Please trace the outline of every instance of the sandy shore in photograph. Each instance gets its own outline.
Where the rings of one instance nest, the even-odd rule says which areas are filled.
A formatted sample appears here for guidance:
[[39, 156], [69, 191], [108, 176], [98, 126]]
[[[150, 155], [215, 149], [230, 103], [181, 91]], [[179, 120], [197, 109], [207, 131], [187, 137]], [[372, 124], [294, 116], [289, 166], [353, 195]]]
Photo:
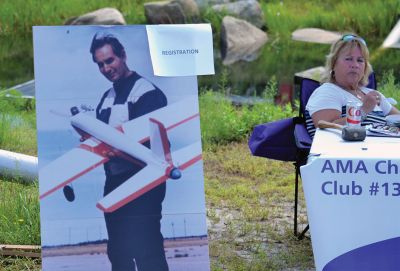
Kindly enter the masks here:
[[[106, 243], [100, 243], [98, 244], [91, 244], [51, 247], [46, 247], [42, 248], [43, 266], [43, 271], [49, 270], [56, 270], [83, 271], [90, 270], [107, 271], [111, 270], [111, 266], [108, 260], [106, 249]], [[191, 271], [209, 270], [208, 243], [207, 238], [194, 237], [192, 238], [168, 239], [164, 241], [165, 252], [170, 270], [179, 271], [187, 270], [189, 264]]]

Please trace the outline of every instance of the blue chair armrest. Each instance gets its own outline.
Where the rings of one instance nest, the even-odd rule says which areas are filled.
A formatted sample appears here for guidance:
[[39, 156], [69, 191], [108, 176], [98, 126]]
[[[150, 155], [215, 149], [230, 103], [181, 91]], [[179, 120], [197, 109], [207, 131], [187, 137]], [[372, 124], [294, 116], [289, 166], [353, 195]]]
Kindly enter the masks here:
[[295, 124], [294, 134], [296, 146], [301, 150], [308, 150], [311, 148], [312, 140], [307, 131], [304, 124], [302, 123], [297, 123], [299, 124]]

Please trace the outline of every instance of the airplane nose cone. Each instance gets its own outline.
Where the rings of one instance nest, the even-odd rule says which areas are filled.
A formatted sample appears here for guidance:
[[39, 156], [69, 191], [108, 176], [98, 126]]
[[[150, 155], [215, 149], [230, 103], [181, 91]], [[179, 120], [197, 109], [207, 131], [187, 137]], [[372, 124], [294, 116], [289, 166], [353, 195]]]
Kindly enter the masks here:
[[170, 178], [173, 179], [177, 179], [181, 178], [182, 175], [181, 174], [180, 170], [177, 168], [175, 168], [171, 170], [170, 174]]

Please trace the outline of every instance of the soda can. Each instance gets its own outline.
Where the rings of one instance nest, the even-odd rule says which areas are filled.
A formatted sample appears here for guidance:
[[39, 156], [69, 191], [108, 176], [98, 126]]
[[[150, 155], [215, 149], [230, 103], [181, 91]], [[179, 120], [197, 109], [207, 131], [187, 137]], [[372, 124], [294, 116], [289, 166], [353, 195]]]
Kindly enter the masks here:
[[361, 109], [362, 104], [360, 102], [352, 101], [348, 101], [346, 105], [346, 120], [347, 126], [361, 126], [361, 122], [362, 118]]

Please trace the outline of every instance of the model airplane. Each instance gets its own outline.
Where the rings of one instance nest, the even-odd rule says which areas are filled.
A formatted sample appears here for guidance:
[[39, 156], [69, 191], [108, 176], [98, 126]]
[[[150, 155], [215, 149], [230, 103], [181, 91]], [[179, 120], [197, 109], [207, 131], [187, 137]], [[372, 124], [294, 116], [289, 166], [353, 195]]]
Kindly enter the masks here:
[[[143, 166], [141, 170], [98, 202], [97, 207], [105, 212], [112, 212], [169, 179], [179, 179], [183, 170], [202, 159], [200, 138], [175, 151], [171, 151], [170, 144], [174, 144], [174, 140], [168, 137], [168, 132], [175, 128], [190, 124], [198, 126], [199, 117], [197, 101], [194, 97], [182, 100], [125, 123], [121, 127], [114, 128], [84, 113], [73, 112], [70, 123], [81, 136], [82, 143], [78, 146], [39, 170], [40, 189], [40, 199], [44, 199], [56, 191], [66, 186], [86, 173], [108, 161], [112, 156], [118, 156]], [[150, 140], [151, 149], [145, 147], [142, 143]], [[150, 125], [150, 129], [145, 128]]]

